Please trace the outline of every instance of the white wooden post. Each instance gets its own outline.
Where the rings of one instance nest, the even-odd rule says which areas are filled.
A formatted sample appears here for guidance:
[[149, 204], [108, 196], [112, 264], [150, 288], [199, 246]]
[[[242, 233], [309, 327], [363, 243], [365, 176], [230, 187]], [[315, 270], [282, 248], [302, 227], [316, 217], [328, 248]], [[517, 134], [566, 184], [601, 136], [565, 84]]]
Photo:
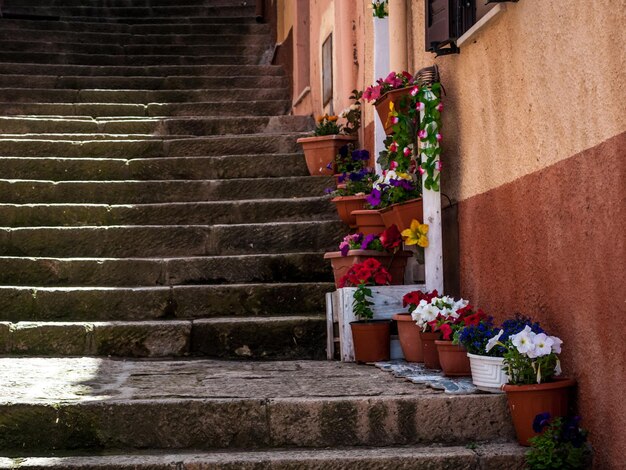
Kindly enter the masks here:
[[[374, 29], [374, 80], [371, 82], [381, 77], [385, 77], [390, 72], [389, 45], [389, 22], [388, 18], [375, 18], [373, 19]], [[374, 150], [375, 154], [375, 160], [377, 160], [379, 154], [384, 148], [383, 142], [386, 136], [384, 126], [376, 112], [375, 113], [375, 146]], [[382, 169], [376, 161], [375, 168], [377, 174], [382, 174]]]

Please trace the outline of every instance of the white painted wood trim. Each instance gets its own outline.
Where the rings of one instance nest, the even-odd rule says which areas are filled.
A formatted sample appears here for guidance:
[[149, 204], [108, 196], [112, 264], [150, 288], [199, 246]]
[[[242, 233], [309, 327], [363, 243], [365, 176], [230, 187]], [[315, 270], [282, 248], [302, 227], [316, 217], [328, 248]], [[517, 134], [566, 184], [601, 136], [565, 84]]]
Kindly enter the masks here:
[[477, 22], [459, 38], [457, 39], [456, 44], [459, 47], [470, 40], [475, 35], [487, 24], [495, 17], [506, 10], [506, 4], [502, 3], [498, 3]]
[[334, 331], [333, 312], [332, 293], [325, 293], [326, 307], [326, 315], [327, 337], [327, 360], [334, 360]]
[[[389, 24], [388, 18], [373, 18], [374, 26], [374, 76], [371, 81], [371, 84], [380, 77], [386, 76], [390, 71], [390, 47]], [[374, 110], [375, 136], [375, 149], [374, 147], [375, 160], [377, 160], [379, 154], [384, 148], [383, 142], [386, 136], [383, 125], [377, 113]], [[376, 161], [375, 166], [376, 173], [379, 175], [383, 172], [380, 166]]]

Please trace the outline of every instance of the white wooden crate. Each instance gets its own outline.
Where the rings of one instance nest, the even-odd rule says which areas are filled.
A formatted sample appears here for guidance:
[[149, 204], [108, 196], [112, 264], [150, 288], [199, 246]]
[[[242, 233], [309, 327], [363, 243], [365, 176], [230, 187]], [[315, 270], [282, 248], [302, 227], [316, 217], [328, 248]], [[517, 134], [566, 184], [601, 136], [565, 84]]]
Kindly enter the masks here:
[[[339, 289], [334, 292], [326, 294], [327, 326], [327, 358], [333, 360], [338, 345], [340, 360], [344, 362], [354, 362], [354, 350], [350, 322], [357, 320], [352, 308], [353, 298], [356, 288], [348, 287]], [[416, 290], [426, 291], [426, 284], [416, 284], [412, 285], [390, 286], [371, 286], [373, 306], [374, 319], [391, 319], [394, 314], [408, 311], [402, 305], [402, 298], [406, 293]], [[392, 359], [403, 357], [397, 338], [393, 338], [391, 346]]]

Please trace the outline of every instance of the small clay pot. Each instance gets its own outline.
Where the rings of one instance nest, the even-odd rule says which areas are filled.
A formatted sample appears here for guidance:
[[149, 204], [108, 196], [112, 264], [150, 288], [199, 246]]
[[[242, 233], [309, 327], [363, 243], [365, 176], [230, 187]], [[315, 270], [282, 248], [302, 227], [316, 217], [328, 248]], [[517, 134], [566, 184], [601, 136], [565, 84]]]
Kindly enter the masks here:
[[420, 331], [420, 337], [422, 342], [422, 346], [424, 363], [425, 367], [431, 369], [441, 369], [438, 352], [436, 346], [435, 341], [441, 338], [441, 332], [426, 332]]
[[[356, 141], [356, 137], [343, 135], [328, 135], [324, 136], [316, 136], [299, 138], [296, 142], [302, 145], [308, 170], [311, 176], [320, 176], [325, 175], [330, 176], [334, 175], [334, 164], [335, 158], [340, 148], [348, 143]], [[332, 162], [331, 169], [327, 166]]]
[[334, 278], [336, 287], [339, 288], [339, 281], [347, 272], [351, 266], [362, 262], [369, 258], [375, 258], [387, 269], [391, 276], [391, 285], [403, 285], [406, 267], [408, 259], [412, 256], [412, 252], [408, 251], [400, 251], [393, 256], [387, 252], [382, 252], [374, 250], [349, 250], [347, 256], [342, 256], [340, 251], [325, 253], [324, 259], [330, 259], [332, 265]]
[[395, 224], [401, 232], [409, 227], [413, 219], [417, 220], [421, 223], [423, 220], [423, 202], [422, 197], [401, 203], [392, 205], [380, 211], [384, 223], [387, 228]]
[[361, 320], [350, 323], [352, 332], [355, 356], [356, 362], [364, 363], [371, 362], [386, 361], [390, 359], [390, 326], [391, 322], [388, 320]]
[[437, 340], [435, 343], [438, 352], [440, 365], [442, 370], [446, 376], [471, 376], [471, 368], [469, 359], [467, 356], [467, 350], [461, 345], [454, 345], [450, 340]]
[[405, 360], [409, 362], [424, 362], [423, 355], [422, 344], [420, 334], [421, 331], [409, 313], [399, 313], [394, 315], [393, 316], [393, 320], [397, 321], [398, 334], [401, 347]]
[[381, 214], [378, 210], [370, 209], [364, 209], [362, 210], [357, 210], [352, 212], [352, 215], [356, 217], [357, 231], [367, 235], [373, 234], [377, 235], [383, 232], [386, 228], [382, 218]]
[[353, 228], [356, 227], [356, 216], [351, 213], [354, 211], [364, 209], [366, 202], [366, 195], [354, 195], [352, 196], [342, 196], [336, 197], [330, 200], [335, 204], [339, 216], [341, 220]]

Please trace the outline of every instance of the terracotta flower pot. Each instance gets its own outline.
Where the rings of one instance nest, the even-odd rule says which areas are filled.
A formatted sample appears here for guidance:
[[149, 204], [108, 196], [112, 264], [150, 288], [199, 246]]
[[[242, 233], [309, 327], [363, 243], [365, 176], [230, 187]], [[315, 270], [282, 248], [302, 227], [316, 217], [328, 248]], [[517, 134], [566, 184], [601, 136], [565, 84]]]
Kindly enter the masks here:
[[423, 202], [422, 197], [398, 204], [394, 204], [380, 211], [386, 228], [388, 228], [395, 223], [400, 231], [410, 228], [411, 221], [415, 219], [422, 223], [423, 219]]
[[[325, 136], [320, 136], [299, 138], [296, 142], [302, 145], [305, 156], [306, 162], [310, 175], [314, 176], [327, 175], [334, 175], [334, 163], [335, 157], [342, 146], [350, 142], [356, 141], [357, 137], [342, 135], [329, 135]], [[331, 162], [334, 162], [330, 169], [326, 166]]]
[[508, 382], [508, 377], [506, 373], [503, 369], [503, 357], [494, 357], [478, 355], [467, 353], [470, 363], [472, 380], [478, 389], [492, 393], [503, 393], [502, 386]]
[[406, 112], [407, 107], [400, 106], [400, 102], [404, 96], [409, 96], [411, 88], [402, 88], [400, 89], [390, 91], [381, 96], [375, 103], [375, 108], [380, 118], [385, 130], [385, 134], [389, 135], [393, 133], [393, 124], [389, 121], [389, 103], [393, 101], [397, 111], [400, 112]]
[[371, 320], [365, 321], [361, 320], [350, 323], [352, 332], [355, 355], [355, 360], [362, 363], [369, 362], [385, 361], [390, 359], [390, 320]]
[[385, 226], [380, 213], [378, 210], [368, 209], [353, 211], [353, 214], [356, 218], [357, 230], [365, 235], [374, 234], [379, 234], [385, 230]]
[[437, 340], [435, 343], [437, 349], [442, 370], [446, 376], [471, 376], [471, 371], [469, 358], [467, 356], [467, 350], [461, 345], [454, 345], [450, 340]]
[[528, 440], [537, 435], [532, 428], [533, 421], [537, 414], [547, 412], [556, 417], [566, 416], [568, 412], [570, 394], [576, 383], [574, 379], [560, 379], [542, 384], [524, 385], [504, 385], [503, 388], [506, 394], [519, 445], [530, 446]]
[[409, 362], [424, 362], [423, 355], [422, 344], [420, 334], [420, 329], [412, 318], [411, 314], [407, 313], [400, 313], [393, 315], [393, 320], [397, 321], [398, 334], [401, 347], [405, 360]]
[[339, 281], [346, 273], [352, 265], [362, 262], [369, 258], [375, 258], [388, 270], [392, 278], [391, 285], [402, 285], [404, 282], [404, 277], [407, 260], [412, 256], [412, 252], [408, 251], [400, 251], [392, 257], [390, 253], [371, 250], [350, 250], [347, 256], [343, 257], [339, 251], [325, 253], [324, 258], [330, 260], [332, 265], [335, 282], [335, 286], [339, 288]]
[[342, 196], [336, 197], [331, 200], [335, 205], [339, 216], [341, 220], [353, 228], [356, 227], [356, 216], [352, 215], [352, 212], [358, 210], [363, 210], [366, 203], [366, 195], [356, 195], [352, 196]]
[[420, 336], [422, 344], [423, 355], [424, 363], [425, 367], [431, 369], [439, 369], [441, 368], [439, 360], [439, 357], [435, 341], [441, 338], [441, 332], [426, 332], [420, 331]]

